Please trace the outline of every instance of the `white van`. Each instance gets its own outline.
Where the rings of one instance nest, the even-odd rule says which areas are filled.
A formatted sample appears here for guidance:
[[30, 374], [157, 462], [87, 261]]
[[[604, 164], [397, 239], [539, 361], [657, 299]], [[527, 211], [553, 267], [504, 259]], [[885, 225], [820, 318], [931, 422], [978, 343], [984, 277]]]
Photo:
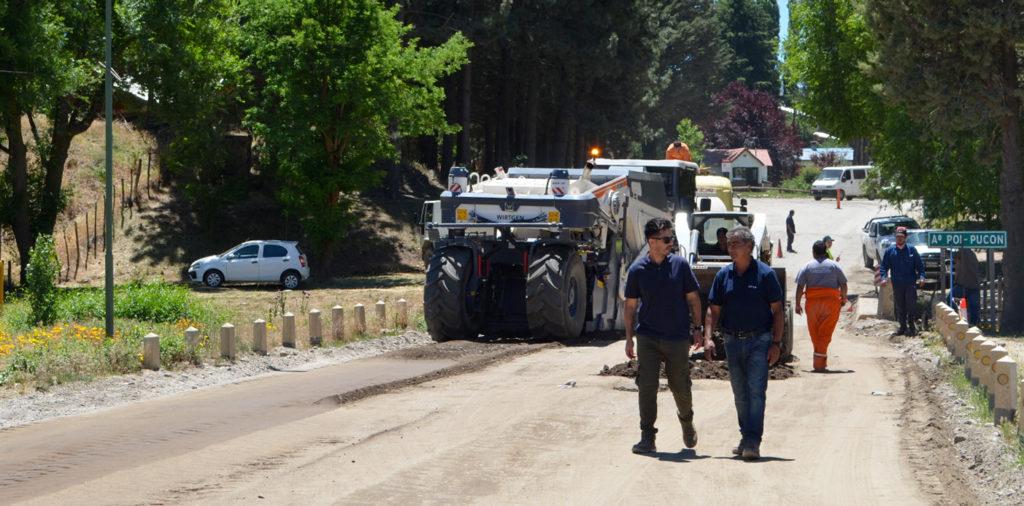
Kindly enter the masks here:
[[825, 167], [812, 185], [812, 194], [815, 200], [819, 200], [823, 197], [830, 198], [836, 198], [838, 189], [840, 199], [851, 199], [855, 196], [864, 196], [863, 183], [867, 180], [868, 172], [872, 167], [867, 164], [862, 166], [834, 167]]

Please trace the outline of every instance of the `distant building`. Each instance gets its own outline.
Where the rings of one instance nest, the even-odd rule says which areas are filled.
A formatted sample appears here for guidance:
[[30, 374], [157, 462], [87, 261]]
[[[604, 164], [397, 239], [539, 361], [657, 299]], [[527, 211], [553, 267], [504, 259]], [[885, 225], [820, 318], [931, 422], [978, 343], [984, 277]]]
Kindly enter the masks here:
[[774, 165], [767, 149], [739, 148], [732, 149], [708, 149], [703, 152], [702, 165], [709, 168], [712, 174], [724, 176], [730, 179], [736, 186], [759, 186], [765, 184], [768, 180], [769, 169]]
[[804, 148], [798, 160], [798, 163], [801, 167], [805, 167], [814, 165], [811, 160], [816, 156], [822, 156], [831, 153], [835, 153], [836, 159], [835, 165], [852, 165], [854, 158], [854, 149], [850, 147], [845, 147], [841, 148]]

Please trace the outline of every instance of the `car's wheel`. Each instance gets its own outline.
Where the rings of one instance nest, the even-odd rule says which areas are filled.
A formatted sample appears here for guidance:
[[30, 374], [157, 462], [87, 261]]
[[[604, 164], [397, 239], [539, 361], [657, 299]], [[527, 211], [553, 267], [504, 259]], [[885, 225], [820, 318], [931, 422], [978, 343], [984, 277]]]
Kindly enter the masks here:
[[541, 339], [550, 337], [562, 339], [574, 339], [579, 337], [582, 331], [587, 309], [586, 294], [587, 286], [584, 267], [580, 256], [564, 248], [542, 248], [536, 250], [530, 262], [526, 288], [527, 320], [533, 337]]
[[424, 315], [430, 336], [438, 342], [454, 339], [470, 339], [478, 336], [480, 327], [480, 317], [474, 309], [471, 298], [475, 296], [471, 287], [473, 272], [473, 252], [465, 248], [445, 248], [435, 253], [428, 266], [424, 291]]
[[301, 277], [299, 273], [293, 270], [285, 271], [281, 276], [280, 281], [282, 285], [285, 289], [292, 290], [296, 289], [299, 285], [301, 281]]
[[846, 199], [847, 201], [847, 195], [845, 191], [843, 190], [839, 190], [839, 199], [842, 200]]
[[814, 195], [814, 199], [815, 201], [819, 201], [823, 198], [819, 195]]
[[862, 252], [864, 267], [869, 269], [873, 269], [874, 265], [874, 260], [867, 253], [866, 248], [862, 247]]
[[212, 288], [218, 287], [222, 285], [224, 281], [223, 275], [220, 271], [214, 270], [210, 270], [204, 274], [203, 280], [206, 285]]

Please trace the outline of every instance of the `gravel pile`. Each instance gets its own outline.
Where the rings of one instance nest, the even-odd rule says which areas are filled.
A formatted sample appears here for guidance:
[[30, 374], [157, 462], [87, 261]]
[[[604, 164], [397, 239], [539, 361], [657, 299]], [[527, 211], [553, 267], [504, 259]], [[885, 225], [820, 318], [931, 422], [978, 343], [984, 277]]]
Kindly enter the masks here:
[[145, 370], [140, 374], [102, 378], [91, 382], [79, 382], [56, 386], [45, 392], [38, 392], [22, 395], [11, 389], [0, 390], [0, 430], [32, 423], [50, 418], [78, 414], [122, 405], [127, 403], [158, 398], [182, 392], [202, 389], [290, 371], [308, 370], [383, 354], [397, 350], [419, 347], [433, 342], [427, 334], [410, 330], [402, 335], [352, 343], [341, 347], [302, 349], [277, 347], [264, 356], [253, 354], [241, 355], [234, 363], [209, 361], [200, 366], [171, 371], [155, 371]]

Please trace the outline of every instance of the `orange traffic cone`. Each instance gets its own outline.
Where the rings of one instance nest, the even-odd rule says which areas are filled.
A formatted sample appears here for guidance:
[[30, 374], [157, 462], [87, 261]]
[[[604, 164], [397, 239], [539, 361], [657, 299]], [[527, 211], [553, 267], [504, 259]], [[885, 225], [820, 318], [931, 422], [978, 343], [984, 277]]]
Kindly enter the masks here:
[[782, 258], [783, 256], [781, 244], [781, 239], [778, 240], [778, 245], [777, 256], [778, 258]]
[[959, 308], [959, 315], [962, 320], [967, 320], [967, 311], [966, 298], [961, 298]]

